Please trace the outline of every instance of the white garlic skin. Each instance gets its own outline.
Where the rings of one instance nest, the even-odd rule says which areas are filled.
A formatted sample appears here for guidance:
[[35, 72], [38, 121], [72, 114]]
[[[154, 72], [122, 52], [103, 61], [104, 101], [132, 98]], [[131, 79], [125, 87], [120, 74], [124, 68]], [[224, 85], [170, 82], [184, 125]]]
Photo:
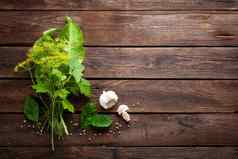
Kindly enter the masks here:
[[100, 95], [99, 100], [100, 105], [105, 109], [109, 109], [113, 107], [117, 102], [118, 101], [118, 97], [116, 93], [113, 91], [102, 91], [104, 92]]
[[130, 120], [130, 115], [126, 112], [122, 112], [122, 118], [127, 122], [131, 121]]
[[123, 112], [125, 112], [129, 110], [128, 106], [126, 105], [120, 105], [117, 110], [117, 112], [120, 116], [122, 113]]
[[130, 108], [126, 105], [120, 105], [117, 110], [117, 113], [122, 116], [123, 119], [127, 122], [131, 121], [130, 120], [130, 116], [127, 112], [129, 109]]

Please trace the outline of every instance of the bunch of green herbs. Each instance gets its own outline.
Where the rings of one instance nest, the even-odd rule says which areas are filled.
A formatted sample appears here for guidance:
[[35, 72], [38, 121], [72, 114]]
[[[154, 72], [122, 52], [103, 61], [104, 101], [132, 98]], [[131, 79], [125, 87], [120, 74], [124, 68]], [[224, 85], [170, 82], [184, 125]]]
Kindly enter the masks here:
[[[29, 51], [26, 59], [15, 67], [15, 71], [23, 70], [28, 71], [32, 80], [32, 87], [36, 95], [26, 97], [24, 107], [24, 114], [27, 119], [35, 123], [43, 123], [42, 129], [48, 127], [51, 139], [52, 150], [54, 150], [54, 136], [62, 137], [69, 134], [69, 131], [63, 115], [65, 111], [73, 113], [75, 112], [75, 107], [68, 99], [70, 95], [83, 95], [90, 99], [91, 93], [91, 85], [89, 81], [84, 78], [83, 73], [85, 69], [83, 62], [85, 58], [85, 51], [83, 34], [79, 27], [70, 17], [66, 17], [66, 23], [64, 27], [60, 29], [52, 29], [45, 31], [41, 37], [35, 42], [33, 47]], [[82, 128], [94, 127], [99, 128], [106, 128], [110, 126], [112, 122], [111, 118], [105, 115], [101, 115], [97, 114], [95, 104], [89, 100], [82, 109], [80, 120], [80, 124]]]

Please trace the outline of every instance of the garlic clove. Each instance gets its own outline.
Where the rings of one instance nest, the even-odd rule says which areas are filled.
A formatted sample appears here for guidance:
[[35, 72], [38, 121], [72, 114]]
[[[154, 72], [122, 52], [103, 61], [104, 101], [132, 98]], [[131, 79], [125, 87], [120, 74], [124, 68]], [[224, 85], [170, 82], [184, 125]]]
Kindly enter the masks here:
[[122, 113], [123, 112], [125, 112], [129, 110], [128, 106], [126, 105], [120, 105], [117, 110], [117, 112], [120, 116]]
[[102, 91], [104, 92], [100, 95], [99, 100], [100, 105], [105, 109], [109, 109], [113, 107], [117, 102], [118, 101], [118, 97], [116, 93], [113, 91]]
[[116, 101], [118, 101], [118, 97], [116, 93], [113, 91], [106, 91], [108, 92], [103, 91], [107, 94], [107, 96], [115, 100]]
[[130, 115], [125, 111], [123, 112], [122, 113], [122, 118], [127, 122], [131, 121], [130, 120]]
[[128, 122], [130, 121], [130, 116], [127, 112], [129, 109], [127, 105], [120, 105], [117, 110], [117, 113], [122, 116], [123, 119]]

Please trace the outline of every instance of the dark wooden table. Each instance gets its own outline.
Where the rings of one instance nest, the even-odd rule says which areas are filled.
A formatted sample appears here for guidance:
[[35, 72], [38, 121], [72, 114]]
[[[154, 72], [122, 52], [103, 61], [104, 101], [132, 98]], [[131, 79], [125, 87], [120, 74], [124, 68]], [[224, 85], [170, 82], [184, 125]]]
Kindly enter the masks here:
[[[57, 0], [0, 0], [0, 104], [0, 159], [28, 159], [65, 158], [130, 159], [238, 159], [238, 49], [238, 0]], [[81, 130], [77, 127], [72, 128], [73, 135], [66, 137], [64, 141], [58, 141], [55, 154], [49, 152], [49, 143], [47, 135], [39, 136], [30, 128], [22, 127], [24, 118], [22, 112], [22, 108], [24, 97], [32, 93], [29, 81], [25, 74], [17, 74], [13, 72], [14, 65], [24, 58], [26, 51], [41, 34], [41, 32], [51, 27], [63, 26], [64, 15], [70, 16], [78, 22], [85, 33], [87, 52], [86, 75], [93, 83], [95, 100], [104, 88], [112, 89], [119, 93], [120, 103], [129, 104], [132, 121], [130, 128], [117, 116], [114, 109], [110, 111], [114, 119], [124, 124], [120, 135], [104, 134], [91, 141], [88, 140], [88, 136], [80, 136]], [[72, 122], [77, 122], [80, 115], [75, 114]]]

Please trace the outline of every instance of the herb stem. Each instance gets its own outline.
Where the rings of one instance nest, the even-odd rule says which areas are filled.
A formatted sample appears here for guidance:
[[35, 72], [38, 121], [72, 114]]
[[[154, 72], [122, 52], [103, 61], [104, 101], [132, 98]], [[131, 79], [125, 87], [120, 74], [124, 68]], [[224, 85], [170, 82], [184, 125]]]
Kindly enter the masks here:
[[[42, 134], [46, 126], [47, 122], [48, 120], [49, 122], [49, 111], [46, 111], [42, 117], [44, 121], [41, 128], [40, 130], [41, 134]], [[44, 119], [45, 119], [46, 120], [44, 120]]]
[[51, 141], [52, 151], [54, 151], [55, 150], [54, 145], [54, 113], [55, 101], [55, 97], [52, 98], [52, 101], [51, 108], [52, 106], [51, 110], [52, 108], [51, 117]]
[[32, 83], [35, 84], [35, 83], [31, 69], [30, 67], [28, 70], [28, 72], [29, 72]]
[[43, 99], [42, 96], [38, 95], [37, 95], [40, 99], [43, 104], [47, 110], [49, 109], [47, 105]]
[[[34, 80], [32, 70], [31, 72], [31, 68], [27, 70], [29, 71], [27, 72], [29, 72], [32, 83], [35, 85], [36, 83]], [[43, 104], [46, 108], [48, 110], [49, 109], [47, 105], [43, 99], [41, 95], [37, 94], [37, 95]]]
[[61, 121], [63, 125], [65, 132], [66, 135], [69, 135], [69, 133], [66, 125], [62, 116], [63, 115], [60, 115]]

